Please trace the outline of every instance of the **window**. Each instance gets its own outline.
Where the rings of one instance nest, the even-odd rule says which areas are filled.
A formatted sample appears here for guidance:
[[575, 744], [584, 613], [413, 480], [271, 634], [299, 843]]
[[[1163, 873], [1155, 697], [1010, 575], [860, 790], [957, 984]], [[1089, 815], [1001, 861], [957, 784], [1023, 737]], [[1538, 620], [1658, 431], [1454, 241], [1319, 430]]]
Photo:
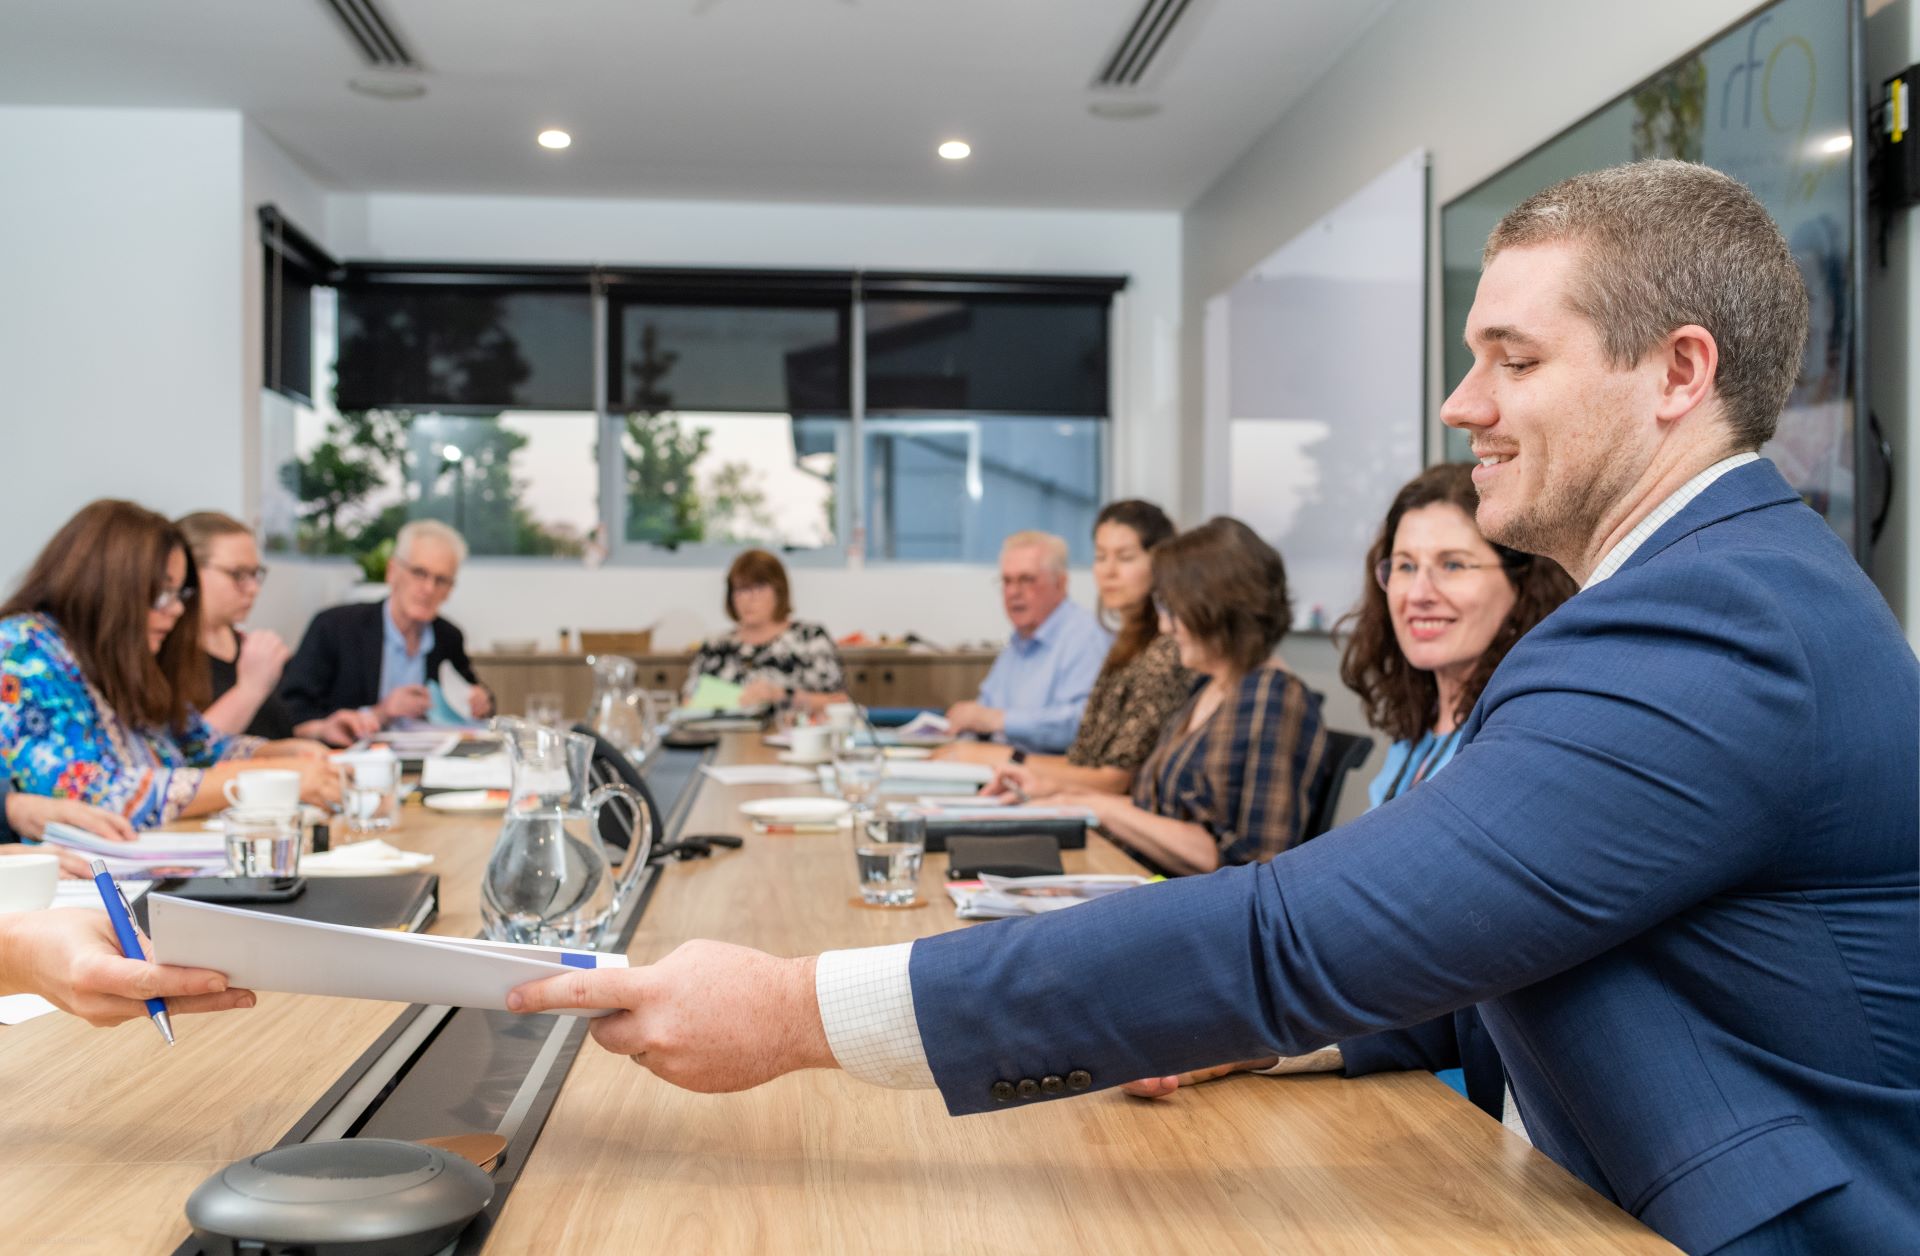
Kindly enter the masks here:
[[330, 283], [338, 264], [270, 205], [260, 208], [263, 249], [264, 388], [296, 403], [311, 404], [314, 376], [312, 307], [316, 285]]
[[[1090, 560], [1090, 524], [1105, 494], [1110, 406], [1109, 305], [1122, 280], [891, 274], [339, 263], [309, 247], [268, 276], [269, 292], [299, 310], [268, 319], [271, 401], [264, 407], [265, 543], [281, 551], [357, 556], [377, 574], [385, 545], [409, 519], [436, 517], [463, 531], [475, 556], [608, 556], [625, 561], [711, 561], [742, 544], [835, 556], [861, 531], [871, 560], [991, 562], [1007, 533], [1040, 527], [1066, 536], [1078, 561]], [[300, 241], [265, 208], [262, 233], [293, 258]]]

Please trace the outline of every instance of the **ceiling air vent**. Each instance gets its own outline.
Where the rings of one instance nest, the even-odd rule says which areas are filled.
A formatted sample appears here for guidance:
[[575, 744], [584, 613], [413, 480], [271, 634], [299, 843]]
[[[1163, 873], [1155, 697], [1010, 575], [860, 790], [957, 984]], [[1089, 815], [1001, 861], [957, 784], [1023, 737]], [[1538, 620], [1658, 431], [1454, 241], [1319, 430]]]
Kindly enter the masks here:
[[384, 69], [411, 70], [421, 68], [398, 35], [393, 24], [372, 0], [322, 0], [323, 4], [334, 14], [368, 65]]
[[1190, 12], [1203, 6], [1204, 0], [1145, 0], [1119, 41], [1103, 62], [1091, 86], [1097, 89], [1137, 89], [1145, 83], [1150, 72], [1164, 67], [1163, 54], [1167, 53], [1170, 39]]

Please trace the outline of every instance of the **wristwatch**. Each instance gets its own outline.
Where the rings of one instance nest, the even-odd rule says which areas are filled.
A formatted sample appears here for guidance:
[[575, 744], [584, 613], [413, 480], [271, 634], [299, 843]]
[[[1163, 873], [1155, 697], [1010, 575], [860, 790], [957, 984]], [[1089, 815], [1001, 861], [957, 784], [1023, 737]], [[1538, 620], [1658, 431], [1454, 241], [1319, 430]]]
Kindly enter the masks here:
[[1027, 757], [1027, 752], [1022, 748], [1015, 748], [1010, 755], [1010, 762], [1016, 764], [1021, 764], [1025, 762]]

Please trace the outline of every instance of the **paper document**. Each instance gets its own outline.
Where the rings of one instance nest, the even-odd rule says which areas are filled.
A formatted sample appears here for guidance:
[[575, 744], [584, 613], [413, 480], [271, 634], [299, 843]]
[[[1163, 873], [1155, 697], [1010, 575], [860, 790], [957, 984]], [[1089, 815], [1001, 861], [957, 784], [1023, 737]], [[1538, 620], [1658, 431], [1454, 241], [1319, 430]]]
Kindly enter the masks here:
[[951, 733], [951, 725], [945, 716], [935, 711], [922, 711], [907, 723], [893, 730], [897, 736], [905, 738], [930, 738], [946, 736]]
[[16, 1025], [39, 1016], [59, 1010], [51, 1003], [35, 994], [0, 995], [0, 1025]]
[[[155, 961], [224, 972], [232, 985], [259, 991], [296, 993], [505, 1010], [507, 992], [522, 983], [579, 968], [626, 968], [624, 955], [364, 929], [266, 914], [156, 894], [148, 908]], [[566, 1009], [558, 1013], [596, 1017], [608, 1014], [605, 1010]]]
[[397, 756], [405, 759], [428, 758], [450, 754], [461, 743], [460, 733], [439, 729], [401, 729], [387, 730], [358, 745], [349, 753], [384, 747]]
[[301, 861], [299, 870], [302, 876], [347, 876], [392, 875], [420, 870], [434, 862], [434, 857], [427, 853], [401, 850], [380, 839], [371, 839], [333, 847], [327, 851], [305, 855]]
[[450, 660], [444, 660], [436, 676], [440, 695], [448, 710], [434, 714], [442, 719], [450, 715], [451, 722], [464, 725], [473, 723], [472, 700], [475, 687], [461, 676]]
[[511, 767], [505, 752], [491, 755], [467, 757], [448, 756], [427, 758], [423, 761], [420, 782], [423, 789], [507, 789], [512, 787]]
[[1038, 914], [1066, 908], [1148, 882], [1146, 877], [1123, 874], [1071, 874], [1013, 878], [987, 874], [973, 882], [948, 882], [946, 887], [961, 919], [989, 919]]
[[224, 864], [226, 857], [224, 834], [201, 831], [156, 831], [140, 833], [134, 842], [113, 841], [55, 820], [46, 826], [44, 841], [48, 843], [77, 851], [89, 856], [125, 863], [175, 863], [213, 860]]
[[750, 785], [805, 785], [817, 781], [814, 769], [784, 765], [703, 765], [703, 772], [721, 785], [733, 786]]
[[734, 711], [740, 709], [742, 686], [710, 675], [702, 675], [697, 680], [692, 694], [683, 706], [689, 709], [699, 711]]

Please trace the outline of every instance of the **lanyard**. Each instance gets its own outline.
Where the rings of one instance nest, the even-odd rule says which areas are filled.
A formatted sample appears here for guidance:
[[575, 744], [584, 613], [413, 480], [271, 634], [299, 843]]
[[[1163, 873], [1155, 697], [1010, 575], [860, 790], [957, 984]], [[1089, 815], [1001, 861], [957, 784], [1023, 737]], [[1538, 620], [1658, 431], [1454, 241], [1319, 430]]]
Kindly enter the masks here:
[[[1460, 736], [1463, 728], [1457, 727], [1445, 737], [1436, 739], [1432, 748], [1421, 759], [1419, 768], [1413, 772], [1412, 780], [1406, 784], [1409, 788], [1420, 783], [1438, 763], [1443, 762], [1447, 753]], [[1383, 801], [1389, 801], [1401, 795], [1401, 787], [1414, 761], [1413, 747], [1408, 754]]]

